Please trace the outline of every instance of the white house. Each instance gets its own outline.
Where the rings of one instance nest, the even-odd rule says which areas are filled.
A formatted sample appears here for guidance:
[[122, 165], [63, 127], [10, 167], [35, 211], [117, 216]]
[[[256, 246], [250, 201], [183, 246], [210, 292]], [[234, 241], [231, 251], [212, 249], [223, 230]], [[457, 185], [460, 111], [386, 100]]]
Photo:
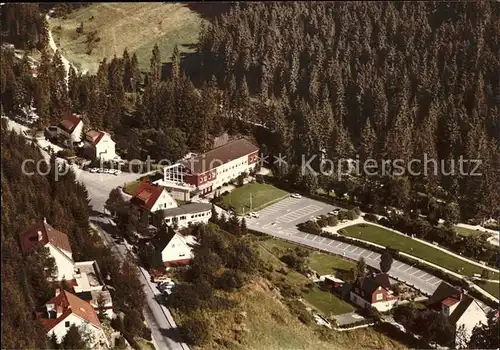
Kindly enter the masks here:
[[[475, 326], [481, 324], [487, 324], [487, 317], [488, 313], [491, 309], [477, 300], [468, 295], [466, 290], [459, 287], [455, 287], [445, 282], [441, 282], [437, 289], [429, 299], [427, 305], [446, 316], [456, 330], [463, 329], [463, 334], [457, 333], [457, 338], [455, 342], [468, 341]], [[457, 348], [465, 348], [467, 344], [455, 344]]]
[[64, 279], [69, 280], [73, 278], [74, 270], [74, 264], [71, 247], [67, 235], [55, 229], [45, 221], [45, 217], [44, 220], [36, 223], [27, 228], [26, 230], [20, 233], [20, 238], [21, 248], [24, 254], [27, 254], [37, 249], [41, 246], [49, 249], [49, 254], [54, 258], [56, 266], [57, 272], [56, 280], [60, 281]]
[[99, 320], [96, 312], [90, 304], [71, 293], [57, 289], [55, 297], [48, 301], [41, 310], [37, 313], [37, 317], [45, 327], [49, 338], [54, 333], [60, 343], [72, 324], [75, 325], [89, 337], [89, 346], [92, 348], [99, 348], [108, 347], [109, 343]]
[[77, 142], [81, 141], [81, 137], [83, 128], [83, 122], [78, 115], [72, 113], [68, 113], [68, 114], [64, 116], [62, 121], [57, 125], [58, 134], [62, 135], [67, 138], [71, 142]]
[[192, 236], [183, 236], [178, 233], [175, 233], [162, 251], [161, 253], [162, 259], [163, 264], [168, 267], [179, 265], [183, 265], [187, 264], [191, 260], [193, 256], [192, 251], [192, 246], [196, 244], [196, 239]]
[[55, 279], [58, 281], [65, 279], [68, 284], [79, 297], [89, 302], [97, 309], [97, 300], [99, 293], [104, 298], [105, 302], [106, 314], [111, 318], [115, 317], [111, 297], [100, 271], [99, 267], [96, 261], [74, 262], [70, 243], [67, 235], [55, 229], [44, 220], [34, 224], [20, 234], [20, 240], [23, 253], [27, 254], [41, 247], [47, 248], [51, 257], [53, 257], [56, 265], [57, 273]]
[[143, 210], [148, 213], [153, 213], [157, 211], [167, 209], [179, 207], [177, 203], [168, 192], [166, 188], [159, 186], [153, 184], [145, 181], [140, 184], [137, 189], [134, 196], [131, 198], [130, 202], [141, 208]]
[[172, 183], [177, 185], [182, 184], [186, 184], [185, 188], [204, 194], [208, 193], [220, 187], [225, 183], [237, 178], [239, 175], [253, 171], [258, 163], [259, 153], [259, 148], [245, 138], [241, 138], [230, 142], [226, 144], [199, 155], [193, 155], [179, 163], [164, 168], [164, 184]]
[[115, 146], [115, 142], [111, 138], [111, 137], [108, 133], [101, 131], [92, 130], [86, 133], [85, 146], [87, 155], [92, 158], [96, 159], [100, 159], [106, 161], [112, 160], [116, 157]]
[[212, 205], [209, 203], [190, 203], [179, 207], [168, 209], [161, 210], [158, 214], [160, 223], [164, 222], [165, 223], [170, 226], [176, 223], [178, 228], [188, 227], [190, 224], [207, 223], [212, 215]]
[[396, 304], [398, 300], [391, 289], [391, 282], [387, 274], [383, 273], [379, 273], [379, 274], [358, 278], [354, 284], [350, 293], [350, 301], [363, 308], [369, 308], [374, 307], [381, 312], [387, 311], [393, 308]]

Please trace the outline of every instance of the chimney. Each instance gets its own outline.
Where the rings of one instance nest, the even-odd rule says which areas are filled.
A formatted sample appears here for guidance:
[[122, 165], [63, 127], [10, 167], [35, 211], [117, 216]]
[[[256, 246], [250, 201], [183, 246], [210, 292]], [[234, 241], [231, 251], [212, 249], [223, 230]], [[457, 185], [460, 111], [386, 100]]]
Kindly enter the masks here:
[[60, 288], [56, 288], [55, 292], [55, 296], [57, 296], [61, 293], [61, 289]]
[[46, 217], [44, 217], [43, 221], [46, 225], [46, 222], [47, 224]]
[[38, 241], [42, 241], [43, 237], [43, 235], [41, 231], [38, 231]]

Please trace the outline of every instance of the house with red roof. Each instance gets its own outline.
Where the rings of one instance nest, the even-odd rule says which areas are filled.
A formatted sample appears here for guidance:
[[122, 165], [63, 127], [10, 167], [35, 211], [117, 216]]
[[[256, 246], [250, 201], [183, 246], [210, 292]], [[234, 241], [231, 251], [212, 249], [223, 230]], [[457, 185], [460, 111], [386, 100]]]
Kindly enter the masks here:
[[60, 281], [63, 279], [69, 280], [73, 278], [74, 272], [74, 263], [72, 255], [72, 250], [67, 235], [57, 230], [46, 222], [45, 217], [44, 220], [36, 222], [30, 226], [19, 235], [22, 252], [27, 255], [40, 247], [48, 248], [50, 256], [54, 258], [57, 270], [57, 275], [56, 280]]
[[456, 344], [457, 348], [467, 347], [467, 344], [460, 344], [460, 342], [467, 341], [470, 337], [475, 326], [481, 324], [487, 324], [487, 318], [488, 314], [492, 309], [468, 295], [467, 290], [460, 287], [453, 286], [443, 281], [438, 287], [426, 303], [429, 308], [441, 313], [448, 318], [450, 324], [454, 326], [456, 330], [463, 329], [463, 334], [457, 334]]
[[65, 290], [61, 291], [58, 289], [55, 297], [46, 302], [42, 308], [36, 314], [37, 318], [44, 326], [47, 332], [48, 337], [55, 333], [58, 342], [61, 342], [71, 325], [75, 325], [84, 331], [89, 337], [88, 345], [92, 348], [110, 346], [96, 312], [91, 304], [81, 299], [75, 295]]
[[363, 308], [368, 308], [375, 307], [378, 311], [383, 312], [391, 309], [394, 307], [398, 300], [391, 289], [391, 281], [388, 275], [384, 273], [380, 273], [367, 276], [359, 277], [355, 282], [350, 292], [350, 301]]
[[167, 189], [161, 186], [155, 185], [147, 181], [143, 181], [138, 187], [136, 191], [134, 196], [131, 198], [130, 202], [140, 208], [140, 210], [144, 213], [143, 216], [149, 218], [149, 214], [151, 214], [160, 210], [161, 210], [179, 207], [176, 201], [168, 192]]
[[67, 113], [60, 122], [57, 126], [57, 131], [58, 135], [62, 135], [67, 138], [71, 142], [78, 142], [82, 141], [81, 139], [83, 127], [83, 122], [80, 116], [76, 114], [72, 113]]
[[103, 131], [91, 130], [86, 133], [85, 142], [85, 152], [87, 156], [93, 159], [101, 159], [107, 161], [114, 159], [116, 157], [115, 146], [115, 142], [111, 138], [110, 134]]

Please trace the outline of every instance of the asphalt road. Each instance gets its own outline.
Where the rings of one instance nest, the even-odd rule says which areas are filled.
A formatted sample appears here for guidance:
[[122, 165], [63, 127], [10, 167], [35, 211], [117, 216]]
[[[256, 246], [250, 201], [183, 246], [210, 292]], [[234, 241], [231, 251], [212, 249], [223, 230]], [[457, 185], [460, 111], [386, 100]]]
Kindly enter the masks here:
[[[184, 350], [189, 350], [188, 346], [180, 340], [181, 339], [172, 316], [167, 308], [158, 302], [163, 297], [160, 292], [156, 289], [156, 285], [150, 281], [149, 274], [141, 268], [141, 273], [138, 275], [142, 283], [146, 298], [147, 305], [144, 309], [144, 315], [148, 326], [151, 330], [155, 346], [159, 349]], [[96, 223], [96, 228], [107, 246], [109, 246], [120, 260], [130, 259], [129, 251], [125, 243], [121, 244], [116, 244], [110, 234], [99, 227], [98, 222], [111, 223], [108, 218], [90, 217], [91, 222]]]
[[[304, 222], [316, 216], [328, 213], [337, 207], [307, 198], [296, 199], [292, 198], [288, 198], [284, 200], [274, 204], [259, 211], [259, 218], [246, 218], [247, 226], [251, 229], [260, 231], [273, 236], [291, 241], [358, 261], [362, 256], [368, 265], [378, 269], [380, 260], [380, 254], [352, 245], [320, 236], [309, 234], [299, 231], [296, 227], [297, 224]], [[394, 278], [416, 288], [425, 294], [430, 295], [434, 292], [442, 280], [426, 272], [396, 260], [394, 260], [389, 275]]]

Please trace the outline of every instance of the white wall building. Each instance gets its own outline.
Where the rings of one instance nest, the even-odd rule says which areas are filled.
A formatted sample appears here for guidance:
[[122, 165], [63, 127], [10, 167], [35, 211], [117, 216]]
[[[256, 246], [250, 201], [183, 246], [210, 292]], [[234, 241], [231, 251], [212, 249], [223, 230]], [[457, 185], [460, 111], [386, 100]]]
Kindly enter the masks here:
[[57, 271], [55, 279], [59, 281], [63, 279], [69, 280], [73, 278], [74, 270], [74, 262], [72, 258], [72, 250], [67, 235], [57, 230], [47, 223], [45, 219], [42, 221], [37, 222], [29, 227], [24, 231], [20, 233], [20, 240], [23, 253], [28, 254], [42, 246], [48, 249], [50, 256], [54, 258]]
[[163, 222], [170, 226], [174, 226], [176, 222], [178, 228], [188, 227], [191, 224], [207, 223], [211, 217], [212, 213], [212, 205], [208, 203], [191, 203], [175, 208], [168, 209], [160, 211], [158, 214], [160, 222], [156, 222], [159, 224]]
[[112, 160], [116, 158], [116, 154], [115, 143], [111, 138], [111, 137], [108, 133], [101, 131], [92, 130], [86, 133], [85, 147], [87, 155], [94, 159], [100, 159], [104, 161], [108, 161]]
[[162, 251], [162, 261], [164, 265], [168, 267], [187, 264], [193, 257], [192, 250], [192, 246], [196, 244], [196, 239], [192, 236], [183, 236], [178, 233], [175, 233]]
[[63, 120], [59, 123], [57, 127], [58, 131], [58, 134], [62, 135], [67, 138], [71, 142], [77, 142], [82, 141], [81, 139], [83, 127], [83, 122], [79, 116], [75, 114], [71, 113], [63, 117]]
[[58, 290], [55, 297], [48, 301], [44, 306], [42, 311], [37, 313], [37, 317], [46, 328], [48, 338], [54, 333], [60, 343], [72, 324], [80, 328], [81, 332], [85, 333], [89, 339], [89, 346], [92, 348], [101, 348], [110, 346], [103, 329], [94, 309], [89, 303], [66, 291], [61, 292]]

